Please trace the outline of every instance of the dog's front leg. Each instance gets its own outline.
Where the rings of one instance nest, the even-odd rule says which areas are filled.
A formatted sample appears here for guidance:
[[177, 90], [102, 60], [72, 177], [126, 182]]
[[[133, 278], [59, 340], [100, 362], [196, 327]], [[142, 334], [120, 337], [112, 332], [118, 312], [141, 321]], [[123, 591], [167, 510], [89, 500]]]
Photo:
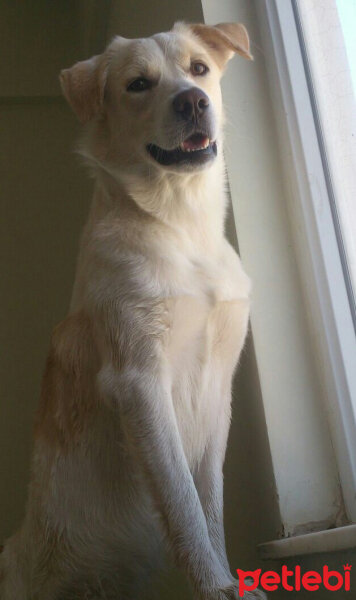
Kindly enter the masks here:
[[220, 598], [219, 591], [231, 585], [231, 576], [221, 564], [211, 544], [205, 517], [193, 479], [186, 460], [177, 424], [171, 395], [169, 378], [150, 361], [150, 368], [137, 370], [131, 365], [120, 371], [111, 366], [104, 367], [99, 375], [99, 384], [102, 392], [119, 413], [128, 438], [143, 468], [156, 503], [161, 513], [163, 522], [177, 562], [184, 569], [191, 581], [199, 598]]
[[[226, 553], [223, 512], [223, 467], [230, 424], [230, 397], [229, 397], [217, 422], [213, 433], [206, 448], [201, 462], [194, 478], [206, 519], [210, 539], [215, 552], [226, 571], [230, 574], [230, 569]], [[237, 580], [231, 576], [230, 588], [223, 591], [221, 596], [216, 597], [228, 600], [237, 598], [239, 584]], [[267, 600], [266, 596], [259, 588], [252, 592], [245, 592], [243, 597], [247, 600]]]
[[202, 506], [206, 519], [209, 535], [212, 545], [221, 563], [228, 572], [230, 572], [226, 551], [225, 540], [223, 512], [223, 466], [230, 423], [230, 405], [227, 403], [226, 410], [220, 416], [213, 434], [210, 439], [194, 478]]

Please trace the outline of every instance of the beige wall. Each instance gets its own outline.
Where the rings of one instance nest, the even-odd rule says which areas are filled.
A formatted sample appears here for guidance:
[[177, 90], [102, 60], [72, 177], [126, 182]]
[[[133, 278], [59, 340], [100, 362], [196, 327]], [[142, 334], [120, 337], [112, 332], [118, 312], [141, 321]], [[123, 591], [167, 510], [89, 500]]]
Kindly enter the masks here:
[[[79, 130], [75, 119], [61, 98], [57, 78], [59, 69], [99, 51], [114, 33], [130, 36], [143, 35], [169, 28], [176, 19], [202, 20], [199, 0], [182, 0], [178, 3], [161, 0], [139, 1], [128, 0], [100, 2], [95, 0], [18, 2], [9, 0], [2, 3], [0, 33], [2, 65], [0, 87], [1, 220], [0, 225], [1, 284], [0, 427], [0, 541], [13, 532], [23, 517], [29, 471], [32, 421], [39, 394], [41, 377], [51, 331], [54, 325], [65, 316], [70, 296], [79, 235], [89, 204], [92, 185], [72, 150]], [[261, 565], [256, 552], [256, 543], [277, 537], [279, 524], [267, 437], [252, 345], [250, 340], [243, 355], [236, 383], [232, 428], [225, 471], [227, 544], [232, 568], [254, 569]], [[162, 585], [161, 598], [180, 599], [189, 595], [180, 574], [172, 574]], [[232, 237], [235, 231], [230, 217], [228, 227]]]
[[144, 1], [106, 2], [86, 0], [78, 1], [68, 0], [25, 2], [8, 0], [1, 3], [0, 37], [1, 64], [0, 75], [0, 117], [1, 219], [0, 223], [1, 291], [0, 367], [1, 371], [0, 432], [0, 541], [9, 535], [18, 525], [23, 515], [28, 474], [33, 414], [38, 400], [42, 373], [52, 327], [66, 315], [71, 290], [79, 235], [89, 206], [92, 185], [73, 150], [79, 130], [75, 118], [61, 97], [58, 79], [60, 69], [103, 49], [107, 39], [117, 33], [132, 36], [169, 28], [176, 19], [200, 19], [199, 2], [184, 1], [172, 11], [172, 4], [154, 0], [148, 6]]

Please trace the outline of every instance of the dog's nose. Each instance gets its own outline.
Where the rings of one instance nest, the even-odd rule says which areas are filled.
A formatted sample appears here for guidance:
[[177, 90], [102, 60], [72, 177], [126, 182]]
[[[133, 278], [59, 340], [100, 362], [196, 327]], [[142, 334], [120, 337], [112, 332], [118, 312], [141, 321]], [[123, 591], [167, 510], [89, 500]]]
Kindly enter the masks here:
[[194, 87], [177, 94], [173, 101], [173, 105], [175, 112], [185, 119], [188, 120], [195, 120], [204, 113], [209, 106], [209, 98], [202, 90], [196, 87]]

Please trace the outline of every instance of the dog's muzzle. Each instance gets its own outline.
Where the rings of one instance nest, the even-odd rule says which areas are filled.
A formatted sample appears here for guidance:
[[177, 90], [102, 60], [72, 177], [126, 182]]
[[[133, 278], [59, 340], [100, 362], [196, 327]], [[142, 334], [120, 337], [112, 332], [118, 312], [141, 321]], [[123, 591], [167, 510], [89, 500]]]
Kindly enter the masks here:
[[189, 132], [188, 136], [175, 148], [171, 149], [165, 149], [154, 144], [148, 144], [147, 150], [153, 159], [160, 164], [164, 166], [175, 165], [198, 166], [208, 162], [217, 156], [217, 145], [215, 140], [211, 139], [209, 131], [211, 129], [210, 124], [211, 119], [209, 98], [204, 91], [196, 87], [192, 87], [176, 95], [173, 101], [173, 110], [180, 126], [183, 126], [184, 130]]

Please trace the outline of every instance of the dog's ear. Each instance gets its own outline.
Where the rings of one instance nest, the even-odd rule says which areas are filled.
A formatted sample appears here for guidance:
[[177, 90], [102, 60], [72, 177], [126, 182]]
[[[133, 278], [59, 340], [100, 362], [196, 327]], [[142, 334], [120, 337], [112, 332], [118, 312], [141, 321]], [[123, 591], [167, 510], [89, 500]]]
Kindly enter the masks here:
[[189, 26], [192, 30], [209, 48], [220, 68], [223, 68], [236, 52], [248, 60], [253, 60], [250, 50], [249, 36], [245, 26], [239, 23], [221, 23], [214, 26], [210, 26], [202, 24], [193, 24]]
[[103, 106], [105, 88], [107, 72], [107, 64], [104, 55], [97, 55], [87, 60], [76, 63], [70, 68], [62, 70], [59, 77], [63, 93], [69, 104], [81, 122], [84, 123], [88, 122], [100, 112]]

